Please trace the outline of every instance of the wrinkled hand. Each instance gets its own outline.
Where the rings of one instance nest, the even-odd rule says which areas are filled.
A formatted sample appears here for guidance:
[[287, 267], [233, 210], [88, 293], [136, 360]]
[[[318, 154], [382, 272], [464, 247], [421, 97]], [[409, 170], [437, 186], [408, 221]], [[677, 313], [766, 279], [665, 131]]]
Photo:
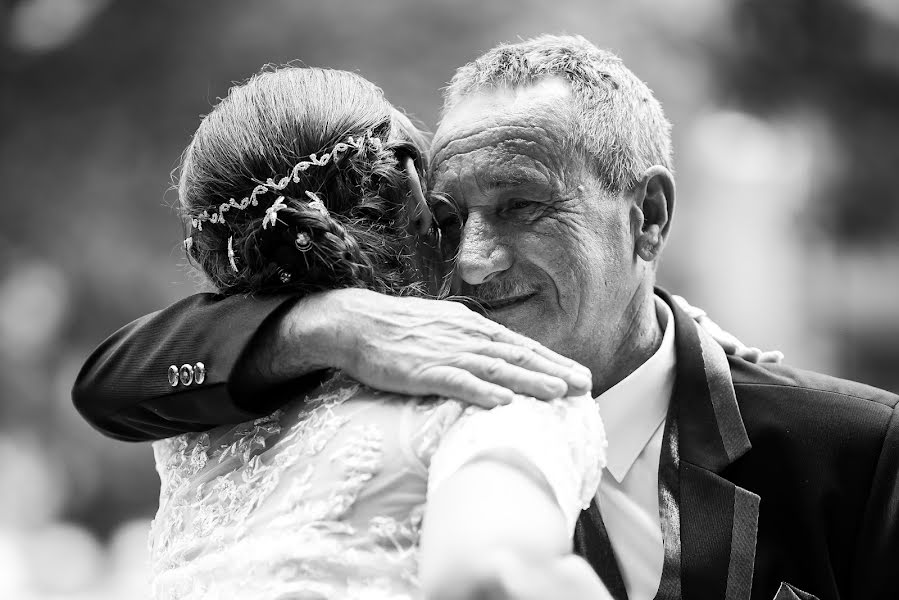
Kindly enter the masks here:
[[683, 297], [674, 294], [673, 298], [678, 305], [706, 331], [724, 350], [726, 354], [736, 356], [753, 363], [781, 363], [785, 357], [781, 351], [763, 351], [758, 348], [746, 346], [736, 337], [723, 329], [707, 316], [704, 310], [689, 304]]
[[547, 400], [561, 396], [586, 394], [592, 387], [592, 376], [587, 368], [454, 302], [405, 297], [392, 297], [365, 290], [351, 289], [328, 293], [329, 314], [334, 315], [336, 346], [343, 349], [333, 363], [352, 377], [376, 389], [416, 395], [434, 394], [451, 397], [487, 408], [510, 402], [514, 392]]
[[506, 556], [485, 559], [482, 574], [463, 589], [444, 590], [430, 600], [557, 600], [563, 598], [567, 600], [612, 600], [612, 596], [586, 561], [576, 555], [569, 555], [549, 562], [537, 564]]

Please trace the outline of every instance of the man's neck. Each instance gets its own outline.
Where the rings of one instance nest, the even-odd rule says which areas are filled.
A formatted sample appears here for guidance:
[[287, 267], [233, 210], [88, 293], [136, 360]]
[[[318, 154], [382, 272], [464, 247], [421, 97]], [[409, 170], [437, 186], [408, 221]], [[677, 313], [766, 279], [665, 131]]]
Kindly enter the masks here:
[[649, 359], [658, 349], [662, 341], [663, 333], [657, 317], [654, 293], [650, 287], [648, 291], [642, 285], [635, 293], [623, 314], [619, 331], [623, 331], [618, 346], [610, 352], [596, 354], [604, 364], [596, 364], [588, 365], [593, 373], [593, 395], [598, 396], [617, 384]]

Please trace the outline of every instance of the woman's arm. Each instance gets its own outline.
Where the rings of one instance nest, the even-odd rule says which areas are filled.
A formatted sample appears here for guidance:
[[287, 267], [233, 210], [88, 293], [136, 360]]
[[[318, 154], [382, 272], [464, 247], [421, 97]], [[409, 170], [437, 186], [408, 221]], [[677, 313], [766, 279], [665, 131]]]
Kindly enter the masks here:
[[593, 500], [605, 462], [605, 435], [596, 404], [588, 395], [545, 402], [519, 396], [511, 404], [488, 411], [469, 409], [459, 418], [420, 438], [438, 440], [431, 456], [422, 456], [428, 467], [428, 503], [422, 530], [420, 574], [427, 599], [450, 600], [466, 598], [486, 582], [496, 582], [497, 570], [504, 564], [549, 564], [571, 552], [573, 529], [582, 509]]
[[543, 564], [558, 558], [571, 551], [570, 533], [564, 516], [547, 483], [536, 470], [523, 466], [524, 459], [514, 460], [508, 455], [487, 455], [468, 463], [442, 483], [430, 496], [422, 529], [420, 563], [420, 575], [425, 597], [431, 600], [453, 600], [465, 598], [494, 575], [490, 570], [503, 561]]

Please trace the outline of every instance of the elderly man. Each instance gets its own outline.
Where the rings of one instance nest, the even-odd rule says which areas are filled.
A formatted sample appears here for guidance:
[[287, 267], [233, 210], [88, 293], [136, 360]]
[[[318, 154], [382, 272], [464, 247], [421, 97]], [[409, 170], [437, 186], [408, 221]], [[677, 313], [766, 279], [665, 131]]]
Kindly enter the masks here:
[[[459, 290], [482, 300], [495, 324], [449, 303], [386, 297], [359, 290], [342, 290], [299, 302], [195, 297], [131, 324], [100, 347], [83, 370], [73, 396], [81, 412], [99, 428], [122, 439], [149, 439], [258, 416], [275, 408], [252, 403], [286, 382], [314, 385], [322, 367], [340, 367], [375, 387], [503, 401], [510, 389], [542, 397], [593, 388], [609, 434], [608, 468], [594, 503], [577, 524], [576, 546], [616, 598], [893, 598], [899, 585], [899, 473], [899, 397], [870, 387], [777, 365], [752, 363], [726, 354], [664, 291], [654, 288], [656, 267], [669, 232], [675, 194], [668, 120], [647, 87], [614, 56], [577, 37], [546, 36], [493, 49], [458, 71], [447, 91], [444, 113], [433, 146], [432, 188], [451, 197], [463, 219], [457, 270]], [[584, 381], [584, 371], [495, 323], [529, 337], [590, 369], [593, 381]], [[531, 592], [497, 583], [502, 593], [524, 596]], [[174, 365], [171, 382], [159, 381], [167, 366]]]

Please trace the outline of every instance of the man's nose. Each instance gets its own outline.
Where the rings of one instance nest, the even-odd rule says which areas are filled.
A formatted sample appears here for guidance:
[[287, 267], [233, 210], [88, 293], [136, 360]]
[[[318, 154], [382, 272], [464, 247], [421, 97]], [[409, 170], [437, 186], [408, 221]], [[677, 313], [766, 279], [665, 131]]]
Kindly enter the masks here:
[[512, 254], [509, 249], [502, 241], [496, 230], [481, 215], [470, 213], [463, 228], [459, 253], [456, 265], [456, 274], [466, 283], [472, 285], [478, 285], [486, 282], [510, 268], [512, 264]]

